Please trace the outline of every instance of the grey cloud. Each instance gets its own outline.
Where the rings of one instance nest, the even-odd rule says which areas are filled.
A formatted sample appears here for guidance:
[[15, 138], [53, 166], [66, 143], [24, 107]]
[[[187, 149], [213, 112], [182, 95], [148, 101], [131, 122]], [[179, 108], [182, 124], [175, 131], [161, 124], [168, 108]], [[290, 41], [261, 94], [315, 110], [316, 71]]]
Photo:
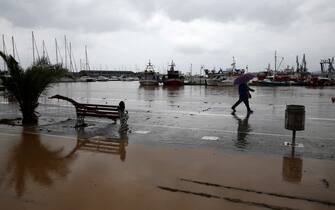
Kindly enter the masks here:
[[134, 15], [141, 15], [131, 10], [131, 6], [126, 4], [121, 1], [89, 1], [85, 3], [81, 3], [67, 2], [66, 0], [60, 1], [35, 0], [35, 1], [30, 0], [22, 1], [15, 0], [13, 1], [9, 1], [1, 2], [0, 12], [1, 16], [11, 22], [14, 26], [26, 28], [34, 28], [38, 27], [47, 28], [53, 28], [79, 30], [87, 32], [115, 31], [125, 28], [136, 28], [136, 26], [140, 20], [131, 16]]
[[[178, 20], [186, 22], [201, 18], [208, 19], [219, 22], [239, 21], [244, 23], [255, 22], [269, 26], [287, 26], [305, 16], [312, 14], [314, 18], [318, 18], [331, 22], [335, 20], [335, 14], [332, 12], [335, 6], [335, 1], [331, 0], [321, 0], [319, 5], [320, 9], [316, 9], [306, 14], [300, 8], [311, 2], [315, 2], [315, 0], [239, 0], [186, 0], [182, 1], [178, 0], [90, 0], [77, 0], [73, 1], [61, 0], [56, 1], [52, 0], [1, 0], [0, 14], [4, 18], [10, 21], [16, 26], [27, 28], [34, 27], [71, 29], [92, 32], [116, 31], [122, 29], [135, 30], [141, 27], [141, 22], [147, 21], [154, 14], [159, 13], [163, 13], [173, 20]], [[327, 13], [326, 17], [324, 14], [325, 10]]]

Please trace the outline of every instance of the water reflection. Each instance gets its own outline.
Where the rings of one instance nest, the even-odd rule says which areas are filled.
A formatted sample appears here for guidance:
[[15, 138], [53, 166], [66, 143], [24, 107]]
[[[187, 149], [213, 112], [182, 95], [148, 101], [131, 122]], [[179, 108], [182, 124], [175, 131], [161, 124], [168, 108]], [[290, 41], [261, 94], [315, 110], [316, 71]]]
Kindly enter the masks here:
[[249, 122], [250, 113], [247, 114], [244, 119], [239, 118], [235, 113], [232, 113], [233, 117], [237, 120], [238, 125], [237, 132], [237, 141], [235, 142], [235, 146], [238, 148], [244, 148], [249, 144], [246, 139], [246, 136], [247, 138], [249, 132], [253, 130], [251, 128], [250, 126], [248, 120]]
[[182, 92], [183, 94], [184, 88], [184, 86], [163, 86], [163, 91], [164, 89], [167, 93], [167, 96], [170, 97], [178, 97]]
[[103, 128], [91, 131], [85, 131], [85, 128], [82, 127], [77, 129], [77, 143], [75, 149], [70, 153], [74, 153], [79, 150], [111, 154], [115, 154], [119, 156], [121, 161], [125, 161], [126, 157], [126, 146], [128, 146], [128, 137], [127, 132], [119, 132], [118, 137], [111, 137], [108, 135], [106, 135], [106, 131], [109, 129]]
[[302, 178], [303, 160], [295, 154], [295, 147], [291, 147], [291, 154], [283, 157], [282, 170], [282, 175], [284, 180], [290, 182], [297, 183], [301, 182]]
[[225, 95], [229, 96], [234, 97], [234, 98], [238, 96], [238, 88], [235, 86], [227, 86], [223, 87], [215, 86], [206, 86], [205, 89], [205, 95], [209, 96], [218, 95]]
[[27, 180], [33, 180], [34, 182], [43, 186], [48, 186], [52, 185], [54, 176], [57, 176], [64, 179], [70, 171], [69, 168], [70, 163], [75, 159], [75, 155], [63, 156], [63, 148], [55, 150], [50, 149], [40, 141], [40, 135], [34, 130], [23, 129], [21, 140], [13, 149], [7, 164], [7, 169], [6, 171], [8, 179], [8, 186], [14, 188], [17, 196], [21, 197], [25, 193]]
[[145, 101], [147, 106], [150, 107], [152, 106], [152, 102], [155, 100], [157, 100], [159, 92], [159, 86], [144, 86], [140, 85], [138, 89], [138, 98], [139, 100], [143, 100]]

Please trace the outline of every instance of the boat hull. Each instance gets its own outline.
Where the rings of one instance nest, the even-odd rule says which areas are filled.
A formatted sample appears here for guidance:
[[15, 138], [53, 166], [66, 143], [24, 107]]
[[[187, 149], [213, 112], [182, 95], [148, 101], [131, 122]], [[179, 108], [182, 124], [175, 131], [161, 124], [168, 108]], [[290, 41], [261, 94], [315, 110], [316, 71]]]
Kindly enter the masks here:
[[162, 83], [166, 86], [180, 86], [184, 85], [184, 81], [180, 79], [168, 79]]
[[159, 84], [160, 83], [156, 80], [141, 80], [139, 81], [141, 86], [158, 86]]
[[206, 85], [209, 86], [217, 86], [218, 84], [218, 80], [216, 79], [206, 79]]

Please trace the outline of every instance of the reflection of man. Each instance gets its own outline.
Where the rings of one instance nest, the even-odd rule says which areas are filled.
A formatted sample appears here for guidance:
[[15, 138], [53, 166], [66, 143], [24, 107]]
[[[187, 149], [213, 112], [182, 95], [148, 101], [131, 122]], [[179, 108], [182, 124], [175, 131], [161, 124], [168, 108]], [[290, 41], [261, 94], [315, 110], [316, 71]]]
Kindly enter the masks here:
[[233, 112], [233, 117], [237, 120], [238, 124], [237, 135], [237, 140], [236, 147], [243, 148], [245, 147], [247, 143], [245, 138], [248, 134], [249, 131], [251, 131], [251, 129], [248, 122], [250, 115], [250, 113], [247, 114], [243, 120], [240, 118], [234, 113]]

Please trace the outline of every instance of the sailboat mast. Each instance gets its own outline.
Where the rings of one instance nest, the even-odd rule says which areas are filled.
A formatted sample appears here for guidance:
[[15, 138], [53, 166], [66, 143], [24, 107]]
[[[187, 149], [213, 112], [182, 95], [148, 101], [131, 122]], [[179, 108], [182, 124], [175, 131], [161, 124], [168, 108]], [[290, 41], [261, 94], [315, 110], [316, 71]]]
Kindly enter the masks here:
[[[2, 39], [3, 49], [3, 53], [7, 54], [6, 51], [6, 47], [5, 43], [4, 34], [2, 34]], [[6, 64], [4, 60], [3, 61], [3, 69], [5, 72], [6, 68]]]
[[56, 62], [58, 65], [58, 47], [57, 40], [55, 37], [55, 43], [56, 57]]
[[274, 71], [276, 72], [277, 68], [277, 52], [275, 50], [275, 65], [274, 69], [275, 67]]
[[43, 39], [42, 42], [42, 57], [45, 58], [45, 43]]
[[69, 42], [69, 52], [70, 66], [70, 70], [73, 72], [72, 56], [72, 51], [71, 42]]
[[192, 62], [190, 65], [190, 71], [192, 77]]
[[13, 57], [15, 60], [15, 45], [14, 38], [12, 35], [12, 45]]
[[67, 42], [66, 35], [65, 34], [64, 39], [65, 49], [64, 47], [65, 54], [65, 67], [67, 70]]
[[85, 65], [85, 70], [89, 70], [88, 58], [87, 51], [87, 45], [85, 45], [85, 62], [86, 60]]
[[32, 42], [33, 56], [33, 65], [35, 62], [35, 50], [34, 37], [34, 33], [32, 30]]

